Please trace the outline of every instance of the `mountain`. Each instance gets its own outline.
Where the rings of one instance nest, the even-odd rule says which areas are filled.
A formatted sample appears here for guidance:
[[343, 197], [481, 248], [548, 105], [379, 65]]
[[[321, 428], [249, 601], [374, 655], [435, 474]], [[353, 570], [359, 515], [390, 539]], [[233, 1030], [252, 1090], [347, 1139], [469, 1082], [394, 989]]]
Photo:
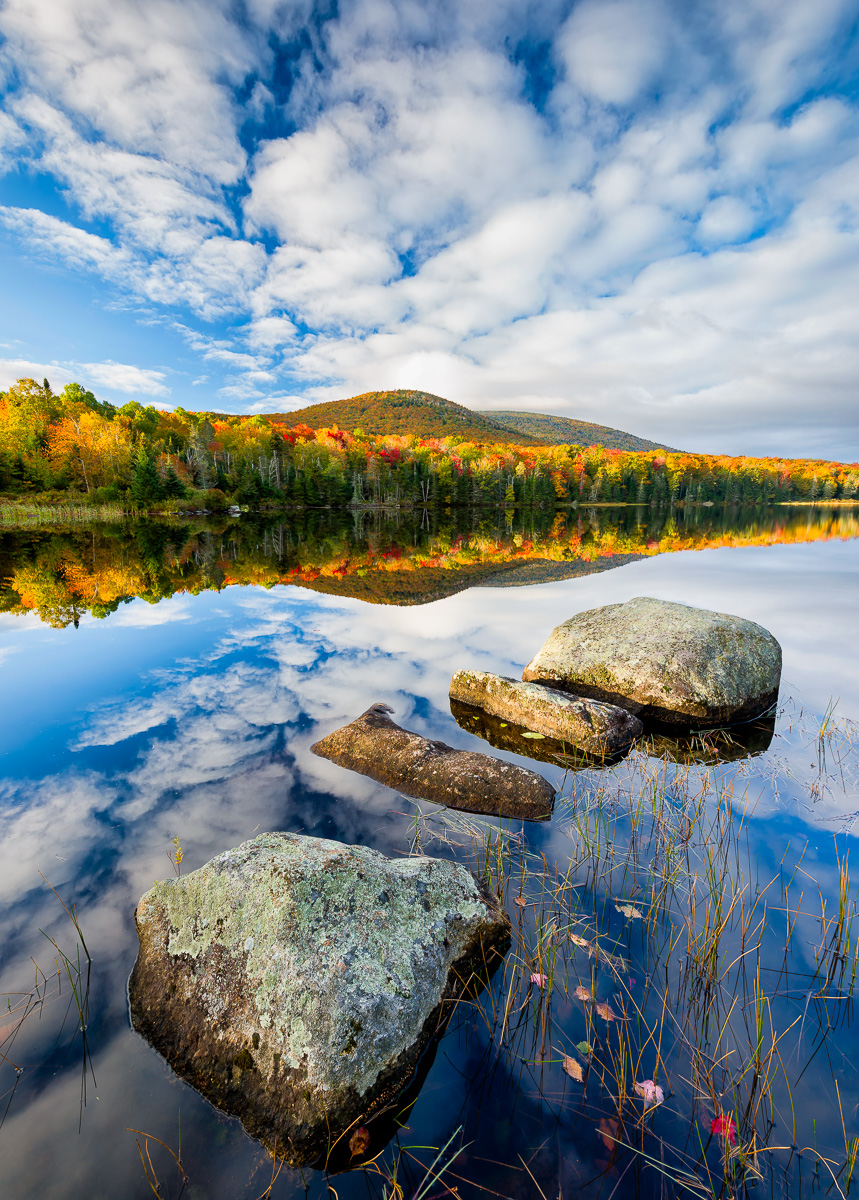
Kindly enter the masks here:
[[402, 389], [392, 391], [372, 392], [337, 401], [324, 402], [286, 413], [270, 414], [271, 418], [289, 427], [304, 424], [315, 429], [336, 426], [350, 432], [359, 427], [369, 434], [413, 434], [417, 436], [441, 438], [457, 434], [466, 440], [488, 442], [515, 442], [521, 444], [545, 444], [540, 436], [509, 429], [493, 418], [440, 397], [422, 391]]
[[614, 449], [633, 451], [647, 451], [659, 449], [672, 450], [671, 448], [610, 427], [560, 416], [514, 411], [479, 410], [477, 414], [502, 424], [520, 436], [527, 435], [549, 444], [576, 444], [584, 446], [599, 445]]
[[369, 434], [406, 435], [441, 438], [456, 435], [470, 441], [546, 445], [570, 443], [584, 446], [597, 445], [626, 450], [671, 449], [616, 429], [588, 422], [544, 414], [472, 409], [421, 390], [400, 389], [366, 393], [346, 399], [320, 403], [289, 412], [269, 414], [270, 418], [289, 427], [304, 425], [317, 429], [335, 426], [351, 432], [358, 428]]

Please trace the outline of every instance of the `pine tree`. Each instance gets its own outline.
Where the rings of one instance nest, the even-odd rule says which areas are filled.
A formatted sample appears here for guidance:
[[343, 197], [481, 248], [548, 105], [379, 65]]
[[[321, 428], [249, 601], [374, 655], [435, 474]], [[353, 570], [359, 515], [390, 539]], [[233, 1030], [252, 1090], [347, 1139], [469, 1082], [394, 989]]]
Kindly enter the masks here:
[[146, 507], [164, 498], [165, 490], [153, 460], [142, 446], [138, 453], [130, 489], [133, 502], [137, 507]]

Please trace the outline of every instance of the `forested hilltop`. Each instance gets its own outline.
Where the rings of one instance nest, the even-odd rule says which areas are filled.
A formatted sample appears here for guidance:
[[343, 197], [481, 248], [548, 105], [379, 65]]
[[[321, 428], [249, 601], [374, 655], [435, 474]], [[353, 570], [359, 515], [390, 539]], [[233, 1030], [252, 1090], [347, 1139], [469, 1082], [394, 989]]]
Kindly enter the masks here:
[[498, 415], [478, 412], [438, 396], [418, 390], [401, 389], [392, 391], [372, 392], [341, 400], [320, 403], [286, 413], [270, 414], [272, 420], [288, 426], [308, 425], [315, 429], [336, 426], [349, 430], [362, 429], [366, 434], [387, 435], [409, 435], [439, 438], [458, 436], [466, 440], [517, 442], [523, 444], [551, 444], [552, 439], [530, 432], [506, 427]]
[[675, 450], [611, 427], [561, 416], [517, 411], [479, 410], [480, 415], [502, 424], [519, 439], [525, 436], [530, 436], [546, 444], [565, 444], [600, 445], [606, 448], [639, 451], [669, 450], [673, 453], [680, 453]]
[[113, 503], [128, 511], [217, 510], [230, 504], [301, 508], [362, 507], [408, 508], [422, 505], [518, 507], [607, 502], [658, 505], [855, 499], [859, 490], [859, 465], [825, 461], [717, 456], [658, 451], [632, 452], [598, 446], [517, 444], [505, 438], [479, 439], [424, 437], [417, 434], [377, 435], [358, 428], [288, 426], [271, 417], [228, 416], [211, 412], [163, 411], [131, 402], [117, 409], [74, 383], [58, 393], [32, 380], [20, 380], [0, 397], [0, 492], [10, 500], [55, 503], [72, 498], [85, 503]]

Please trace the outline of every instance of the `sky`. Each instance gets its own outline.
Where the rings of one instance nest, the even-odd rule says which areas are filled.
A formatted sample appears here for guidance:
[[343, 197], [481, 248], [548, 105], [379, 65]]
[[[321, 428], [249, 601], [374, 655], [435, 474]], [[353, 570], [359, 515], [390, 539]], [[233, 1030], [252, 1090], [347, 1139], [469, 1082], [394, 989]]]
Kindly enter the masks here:
[[233, 412], [281, 411], [370, 390], [417, 387], [475, 408], [531, 410], [596, 421], [692, 451], [859, 459], [859, 8], [855, 0], [401, 0], [74, 0], [0, 0], [0, 388], [21, 376], [83, 382], [104, 399]]

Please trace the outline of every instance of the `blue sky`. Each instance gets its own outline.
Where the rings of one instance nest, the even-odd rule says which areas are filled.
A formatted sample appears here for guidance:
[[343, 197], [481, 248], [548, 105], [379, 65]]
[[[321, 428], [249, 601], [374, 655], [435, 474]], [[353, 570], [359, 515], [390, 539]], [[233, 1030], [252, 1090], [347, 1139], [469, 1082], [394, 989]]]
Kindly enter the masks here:
[[472, 406], [554, 412], [605, 423], [692, 450], [859, 457], [859, 137], [857, 4], [852, 0], [541, 0], [540, 4], [367, 0], [319, 5], [258, 0], [6, 0], [0, 11], [0, 307], [0, 387], [22, 374], [85, 382], [102, 397], [238, 412], [280, 410], [372, 389], [417, 386]]

